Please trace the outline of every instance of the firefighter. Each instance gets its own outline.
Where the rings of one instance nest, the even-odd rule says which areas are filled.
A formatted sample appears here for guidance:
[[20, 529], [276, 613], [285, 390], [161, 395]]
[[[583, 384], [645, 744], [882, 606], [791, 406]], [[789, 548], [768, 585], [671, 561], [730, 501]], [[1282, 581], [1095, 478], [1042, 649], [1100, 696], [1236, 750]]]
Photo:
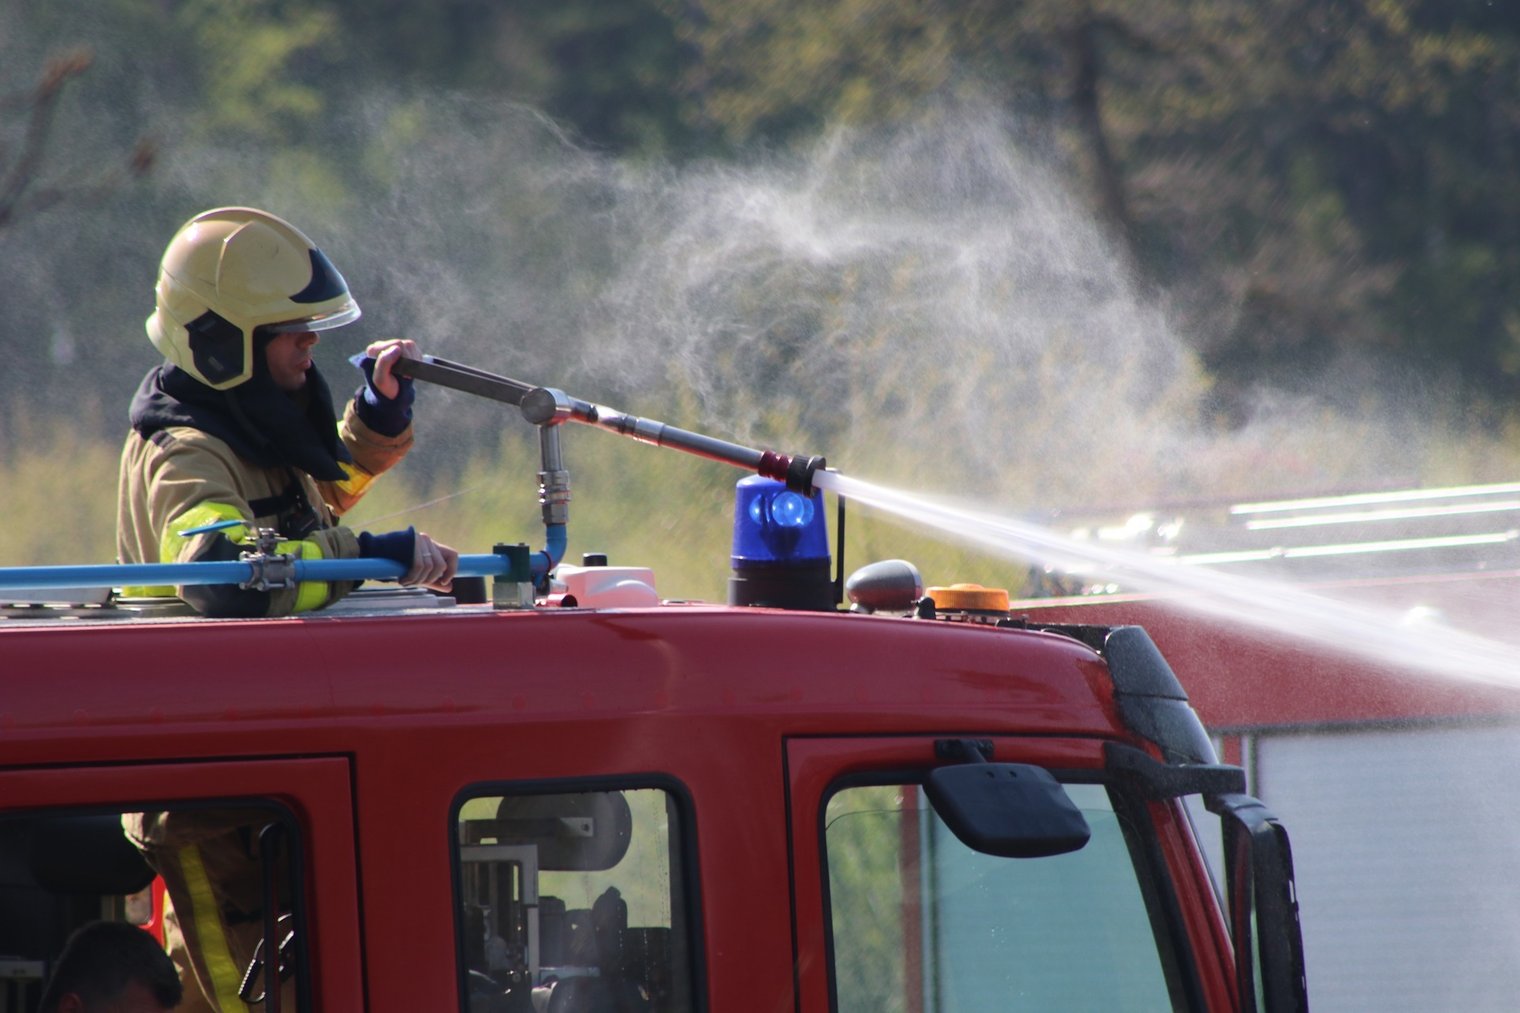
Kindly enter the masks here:
[[131, 1013], [164, 1013], [179, 1007], [183, 990], [172, 962], [149, 933], [127, 922], [91, 922], [73, 933], [59, 956], [38, 1009], [40, 1013], [111, 1013], [116, 1010]]
[[[336, 523], [376, 477], [399, 461], [412, 444], [412, 381], [392, 373], [399, 356], [418, 357], [416, 344], [405, 339], [370, 343], [362, 365], [365, 381], [337, 421], [326, 382], [310, 358], [320, 332], [350, 323], [361, 313], [340, 273], [308, 238], [282, 218], [252, 208], [230, 207], [206, 211], [186, 223], [171, 240], [160, 263], [154, 311], [145, 322], [148, 336], [167, 361], [147, 373], [133, 400], [119, 475], [118, 554], [122, 563], [232, 560], [256, 545], [257, 528], [275, 532], [275, 552], [305, 559], [387, 557], [408, 567], [402, 582], [447, 590], [457, 565], [457, 552], [420, 532], [357, 533]], [[306, 582], [267, 590], [222, 586], [183, 586], [177, 594], [204, 615], [243, 617], [281, 615], [321, 608], [349, 592], [352, 582]], [[174, 595], [174, 587], [128, 588], [128, 594]], [[227, 521], [232, 525], [188, 534]]]
[[[122, 826], [126, 835], [165, 882], [163, 941], [185, 991], [182, 1009], [190, 1013], [245, 1013], [273, 981], [280, 981], [280, 1009], [292, 1013], [297, 1010], [295, 981], [289, 977], [292, 959], [267, 959], [261, 949], [267, 914], [279, 920], [289, 912], [292, 898], [287, 846], [267, 856], [265, 828], [280, 821], [267, 810], [228, 808], [122, 814]], [[266, 857], [275, 864], [275, 896], [266, 896], [264, 868]]]
[[[231, 560], [267, 541], [275, 553], [306, 559], [369, 557], [389, 558], [407, 567], [403, 582], [447, 591], [457, 566], [457, 552], [412, 529], [381, 534], [359, 533], [338, 524], [338, 518], [358, 501], [374, 478], [396, 464], [412, 445], [412, 382], [392, 372], [399, 356], [418, 357], [416, 343], [396, 339], [369, 344], [361, 366], [365, 380], [338, 420], [326, 383], [310, 357], [320, 332], [351, 323], [361, 312], [339, 272], [308, 238], [282, 218], [252, 208], [226, 207], [203, 212], [179, 229], [162, 257], [147, 334], [167, 361], [149, 372], [134, 396], [119, 475], [118, 552], [121, 563]], [[260, 837], [269, 817], [259, 812], [194, 810], [124, 814], [123, 828], [166, 883], [165, 941], [186, 987], [185, 1010], [247, 1010], [239, 992], [252, 964], [268, 912], [283, 913], [288, 896], [264, 897]], [[128, 593], [181, 597], [202, 614], [235, 617], [279, 616], [320, 608], [348, 593], [351, 582], [306, 582], [263, 590], [230, 586], [131, 588]], [[281, 1009], [296, 1009], [288, 980]]]

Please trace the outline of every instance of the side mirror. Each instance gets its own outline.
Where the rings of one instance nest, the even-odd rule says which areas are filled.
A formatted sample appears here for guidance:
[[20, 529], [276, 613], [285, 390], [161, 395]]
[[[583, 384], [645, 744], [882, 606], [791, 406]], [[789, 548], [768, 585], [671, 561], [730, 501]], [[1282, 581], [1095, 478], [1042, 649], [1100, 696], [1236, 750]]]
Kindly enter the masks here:
[[1204, 797], [1208, 808], [1222, 817], [1232, 936], [1234, 941], [1241, 1009], [1250, 1013], [1305, 1013], [1308, 1009], [1304, 954], [1291, 850], [1285, 829], [1261, 801], [1238, 792]]
[[1003, 857], [1020, 858], [1046, 857], [1077, 851], [1087, 844], [1092, 833], [1084, 817], [1057, 780], [1045, 769], [1027, 764], [978, 762], [935, 768], [929, 775], [923, 788], [936, 812], [960, 841], [977, 852]]

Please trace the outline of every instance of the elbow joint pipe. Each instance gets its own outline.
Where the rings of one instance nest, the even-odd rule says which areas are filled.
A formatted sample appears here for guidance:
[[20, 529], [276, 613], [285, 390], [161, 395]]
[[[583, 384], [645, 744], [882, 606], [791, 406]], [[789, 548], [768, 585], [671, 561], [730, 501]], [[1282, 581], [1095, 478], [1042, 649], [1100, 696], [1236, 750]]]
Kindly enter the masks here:
[[549, 574], [564, 557], [568, 543], [567, 525], [563, 524], [546, 524], [546, 543], [544, 548], [530, 558], [530, 564], [533, 583], [542, 588], [547, 588]]

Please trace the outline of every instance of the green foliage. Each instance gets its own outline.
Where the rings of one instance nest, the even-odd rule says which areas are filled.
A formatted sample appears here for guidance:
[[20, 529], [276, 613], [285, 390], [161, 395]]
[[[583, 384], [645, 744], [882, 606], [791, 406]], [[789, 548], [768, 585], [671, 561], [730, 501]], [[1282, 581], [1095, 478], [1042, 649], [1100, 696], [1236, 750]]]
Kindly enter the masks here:
[[1164, 282], [1216, 308], [1199, 314], [1205, 361], [1227, 384], [1312, 376], [1349, 351], [1391, 350], [1431, 371], [1454, 367], [1467, 381], [1505, 398], [1520, 391], [1509, 374], [1493, 368], [1503, 339], [1501, 282], [1520, 268], [1510, 236], [1520, 234], [1520, 198], [1509, 184], [1520, 161], [1520, 94], [1513, 85], [1520, 62], [1520, 23], [1488, 6], [1412, 0], [1349, 0], [1327, 4], [1163, 4], [1183, 16], [1165, 46], [1118, 64], [1108, 109], [1136, 207], [1140, 207], [1141, 260]]
[[507, 96], [531, 104], [559, 120], [590, 144], [621, 153], [654, 154], [680, 150], [696, 139], [683, 122], [677, 85], [687, 53], [675, 35], [681, 12], [658, 0], [619, 0], [596, 3], [561, 3], [550, 0], [526, 0], [508, 5], [482, 0], [449, 0], [421, 5], [405, 0], [332, 0], [331, 6], [341, 18], [351, 61], [370, 78]]
[[903, 808], [902, 794], [917, 788], [888, 785], [842, 789], [829, 799], [825, 816], [826, 847], [835, 979], [843, 1009], [891, 1012], [917, 1008], [908, 993], [905, 964], [919, 959], [919, 954], [906, 952], [903, 876], [920, 872], [915, 864], [904, 870], [901, 821], [917, 814]]
[[114, 490], [120, 447], [94, 439], [75, 427], [51, 427], [18, 415], [0, 440], [0, 518], [0, 566], [63, 564], [108, 564], [116, 560], [115, 527], [116, 500]]
[[195, 0], [174, 6], [169, 30], [190, 40], [207, 93], [205, 109], [209, 115], [199, 125], [206, 132], [232, 131], [277, 144], [294, 133], [299, 137], [327, 111], [322, 91], [312, 77], [324, 50], [340, 42], [339, 22], [331, 10], [303, 3], [288, 3], [272, 0]]
[[1242, 0], [1177, 0], [1141, 5], [1106, 2], [887, 4], [856, 0], [811, 5], [709, 0], [685, 30], [699, 57], [689, 75], [689, 89], [703, 116], [735, 144], [804, 138], [825, 123], [898, 121], [937, 98], [972, 85], [1030, 117], [1033, 132], [1045, 130], [1084, 180], [1095, 209], [1133, 246], [1136, 265], [1188, 304], [1206, 364], [1223, 382], [1217, 393], [1241, 406], [1240, 392], [1265, 377], [1298, 383], [1321, 372], [1347, 351], [1391, 350], [1436, 369], [1454, 366], [1466, 380], [1505, 398], [1520, 392], [1508, 359], [1502, 284], [1520, 274], [1520, 199], [1511, 183], [1520, 164], [1520, 23], [1490, 6], [1414, 0], [1371, 0], [1263, 5]]
[[[76, 1], [7, 10], [6, 69], [27, 68], [27, 45], [83, 44], [99, 54], [80, 99], [138, 106], [94, 117], [102, 129], [134, 138], [151, 116], [173, 151], [193, 142], [263, 144], [265, 157], [169, 171], [209, 173], [230, 200], [297, 191], [300, 202], [348, 212], [364, 205], [347, 173], [357, 163], [384, 174], [374, 139], [335, 136], [335, 116], [375, 89], [412, 81], [529, 102], [602, 149], [643, 158], [808, 142], [825, 126], [912, 123], [954, 96], [977, 93], [1018, 116], [1019, 130], [1063, 161], [1132, 252], [1136, 269], [1174, 294], [1223, 399], [1235, 401], [1260, 378], [1294, 382], [1328, 368], [1342, 352], [1379, 350], [1459, 373], [1468, 383], [1507, 399], [1520, 391], [1507, 317], [1506, 285], [1520, 270], [1520, 197], [1511, 183], [1520, 167], [1520, 24], [1503, 5], [1407, 0], [1340, 0], [1336, 3], [1167, 0], [1138, 7], [1113, 0], [925, 3], [634, 0], [500, 5], [474, 0], [429, 4], [247, 0], [151, 5], [129, 0], [84, 5]], [[194, 209], [158, 193], [181, 216]]]
[[741, 0], [705, 0], [696, 6], [701, 15], [683, 24], [683, 36], [699, 55], [686, 81], [697, 106], [693, 113], [736, 145], [756, 137], [788, 139], [811, 132], [828, 123], [867, 123], [900, 118], [910, 113], [922, 99], [946, 87], [954, 73], [952, 35], [957, 19], [944, 17], [934, 4], [883, 0], [841, 0], [823, 5], [800, 0], [762, 4]]

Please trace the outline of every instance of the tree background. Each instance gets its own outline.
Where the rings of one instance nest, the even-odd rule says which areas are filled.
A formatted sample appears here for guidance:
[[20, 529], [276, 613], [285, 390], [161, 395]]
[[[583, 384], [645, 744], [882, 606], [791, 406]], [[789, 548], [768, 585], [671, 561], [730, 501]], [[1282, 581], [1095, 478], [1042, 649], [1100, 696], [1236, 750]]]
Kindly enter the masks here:
[[[252, 203], [292, 219], [338, 262], [366, 313], [359, 325], [325, 337], [318, 359], [338, 389], [349, 385], [343, 357], [368, 339], [404, 333], [438, 354], [725, 438], [821, 454], [848, 473], [925, 491], [954, 492], [1035, 518], [1150, 502], [1512, 479], [1520, 462], [1520, 312], [1512, 295], [1520, 258], [1520, 7], [1469, 0], [1161, 0], [1138, 7], [1104, 0], [560, 0], [549, 2], [285, 0], [0, 0], [0, 501], [4, 563], [109, 560], [116, 456], [130, 394], [155, 358], [142, 330], [159, 253], [180, 222], [210, 205]], [[355, 524], [417, 524], [468, 549], [536, 536], [533, 436], [514, 414], [431, 389], [418, 407], [422, 448], [355, 517]], [[573, 479], [572, 552], [604, 548], [631, 563], [657, 535], [676, 543], [670, 591], [721, 596], [731, 472], [582, 430], [567, 436]], [[868, 556], [907, 535], [864, 524], [858, 551]], [[956, 556], [957, 579], [982, 565]]]

